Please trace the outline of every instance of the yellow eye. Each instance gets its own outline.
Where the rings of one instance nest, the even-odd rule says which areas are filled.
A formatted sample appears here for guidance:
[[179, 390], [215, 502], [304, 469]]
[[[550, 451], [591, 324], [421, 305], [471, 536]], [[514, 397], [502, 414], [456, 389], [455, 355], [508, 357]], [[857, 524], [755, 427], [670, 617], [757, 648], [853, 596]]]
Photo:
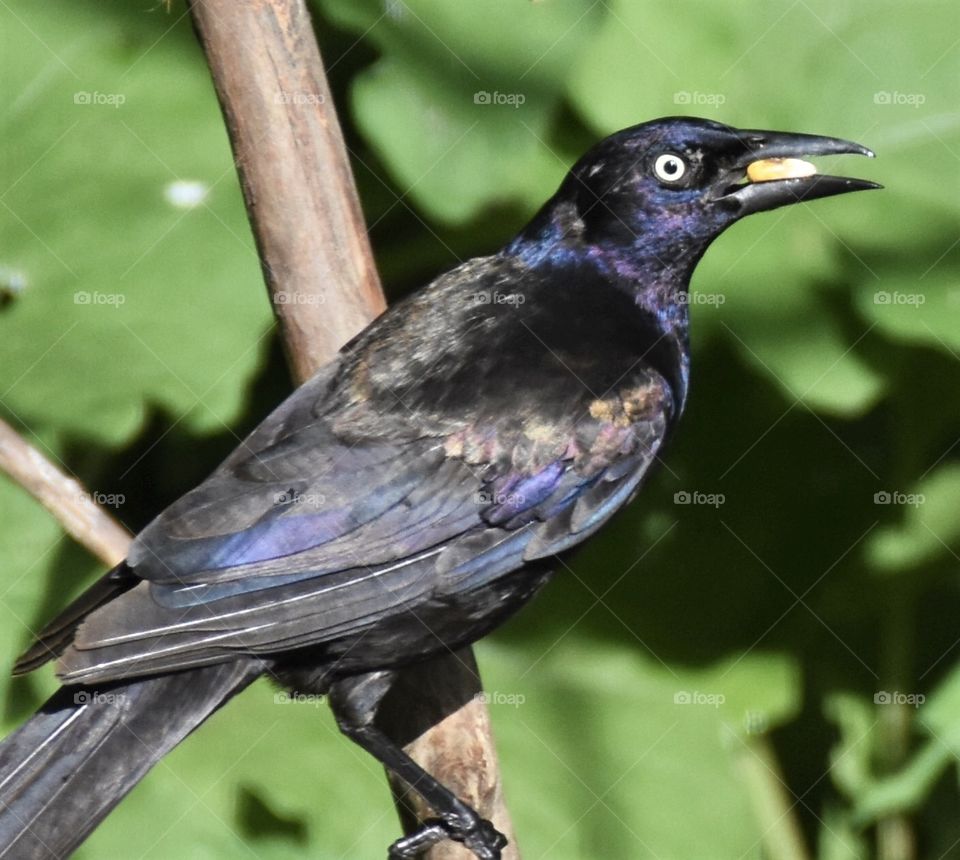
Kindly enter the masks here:
[[679, 156], [672, 153], [666, 153], [657, 157], [654, 164], [654, 173], [659, 180], [672, 183], [678, 181], [685, 173], [687, 169], [687, 163]]

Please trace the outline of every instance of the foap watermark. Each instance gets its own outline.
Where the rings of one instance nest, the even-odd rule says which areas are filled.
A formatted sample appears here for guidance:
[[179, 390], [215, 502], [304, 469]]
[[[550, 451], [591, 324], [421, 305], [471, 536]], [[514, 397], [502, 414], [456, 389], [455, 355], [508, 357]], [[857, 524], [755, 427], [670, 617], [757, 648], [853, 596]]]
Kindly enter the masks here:
[[926, 95], [922, 93], [905, 93], [897, 91], [876, 91], [873, 96], [873, 100], [874, 104], [882, 106], [906, 106], [918, 108], [926, 102]]
[[295, 504], [299, 506], [321, 508], [326, 502], [326, 498], [324, 494], [318, 493], [302, 493], [292, 490], [274, 493], [273, 504], [279, 506]]
[[295, 704], [304, 704], [318, 707], [326, 702], [326, 696], [321, 694], [306, 693], [295, 691], [281, 691], [274, 694], [274, 704], [280, 705]]
[[510, 106], [516, 109], [522, 106], [526, 100], [525, 94], [521, 93], [502, 93], [498, 91], [489, 92], [489, 91], [482, 90], [474, 93], [473, 98], [474, 105]]
[[325, 304], [326, 298], [324, 295], [294, 291], [283, 291], [278, 291], [273, 294], [273, 303], [280, 305], [320, 305]]
[[474, 502], [478, 505], [504, 505], [508, 506], [521, 507], [526, 503], [526, 499], [524, 495], [520, 493], [500, 492], [487, 491], [481, 490], [474, 494]]
[[114, 704], [122, 704], [125, 700], [125, 694], [118, 692], [104, 692], [96, 690], [89, 690], [85, 689], [74, 692], [73, 696], [74, 704], [79, 705], [84, 705], [91, 704], [95, 705]]
[[104, 293], [97, 291], [78, 291], [73, 294], [73, 302], [77, 305], [106, 306], [110, 306], [117, 308], [125, 304], [126, 298], [124, 294], [120, 293]]
[[696, 490], [692, 491], [682, 490], [676, 492], [673, 498], [674, 504], [681, 505], [700, 505], [711, 506], [717, 509], [725, 503], [725, 495], [721, 493], [706, 493]]
[[904, 493], [896, 490], [892, 491], [883, 490], [875, 493], [873, 497], [874, 504], [881, 505], [904, 505], [918, 507], [925, 503], [925, 495], [921, 493]]
[[324, 104], [326, 100], [325, 95], [321, 93], [300, 91], [287, 91], [281, 90], [276, 93], [274, 97], [274, 102], [278, 104], [298, 106], [315, 106]]
[[98, 491], [93, 491], [78, 494], [78, 501], [83, 502], [90, 502], [100, 506], [118, 508], [125, 504], [126, 496], [121, 493], [105, 493]]
[[496, 691], [483, 691], [474, 696], [475, 700], [484, 705], [503, 705], [515, 707], [519, 707], [525, 704], [526, 698], [524, 694], [518, 693], [508, 693]]
[[917, 709], [925, 703], [926, 699], [925, 694], [915, 693], [907, 693], [899, 691], [879, 691], [874, 693], [874, 703], [877, 705], [908, 705]]
[[674, 104], [688, 106], [706, 106], [719, 107], [726, 103], [727, 99], [726, 95], [722, 93], [707, 93], [696, 91], [678, 91], [673, 93], [673, 100]]
[[677, 299], [680, 304], [695, 305], [709, 305], [720, 306], [725, 304], [726, 298], [725, 294], [721, 293], [706, 293], [698, 291], [694, 292], [686, 291], [688, 292], [681, 292]]
[[517, 307], [521, 306], [526, 302], [526, 298], [524, 294], [519, 292], [506, 293], [495, 290], [490, 292], [484, 291], [478, 292], [473, 294], [469, 297], [471, 302], [478, 305], [503, 305]]
[[73, 104], [83, 106], [107, 106], [115, 108], [121, 107], [126, 101], [126, 95], [122, 93], [105, 93], [97, 91], [78, 91], [73, 94]]
[[875, 305], [902, 305], [918, 307], [926, 302], [926, 296], [921, 293], [905, 293], [897, 291], [878, 291], [874, 294], [873, 301]]
[[704, 705], [719, 708], [725, 701], [725, 695], [721, 693], [712, 693], [695, 690], [690, 691], [686, 690], [681, 690], [674, 693], [673, 698], [674, 705]]

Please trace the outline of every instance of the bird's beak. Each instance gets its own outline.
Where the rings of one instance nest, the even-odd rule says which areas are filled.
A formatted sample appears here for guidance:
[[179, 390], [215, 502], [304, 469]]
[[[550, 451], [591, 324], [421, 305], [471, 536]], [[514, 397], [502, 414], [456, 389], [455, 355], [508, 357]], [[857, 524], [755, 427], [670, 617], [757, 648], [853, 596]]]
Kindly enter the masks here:
[[875, 154], [864, 146], [842, 139], [821, 136], [752, 130], [736, 131], [737, 141], [717, 183], [718, 194], [716, 199], [726, 205], [735, 205], [742, 216], [794, 203], [855, 191], [882, 188], [871, 181], [818, 174], [814, 165], [801, 157], [841, 154], [858, 154], [873, 158]]

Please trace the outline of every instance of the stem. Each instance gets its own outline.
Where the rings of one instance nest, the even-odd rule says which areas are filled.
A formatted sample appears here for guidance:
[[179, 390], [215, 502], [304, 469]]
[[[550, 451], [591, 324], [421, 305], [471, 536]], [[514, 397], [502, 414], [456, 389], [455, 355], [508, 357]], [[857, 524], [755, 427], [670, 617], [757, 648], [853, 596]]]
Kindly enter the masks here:
[[[915, 692], [915, 587], [906, 572], [892, 575], [884, 585], [879, 647], [881, 684], [887, 692]], [[914, 431], [914, 426], [924, 413], [915, 390], [914, 379], [907, 368], [901, 368], [898, 381], [899, 397], [894, 398], [891, 432], [896, 448], [896, 454], [892, 485], [894, 489], [907, 488], [922, 469], [915, 440], [923, 437]], [[906, 763], [911, 752], [914, 709], [905, 703], [892, 702], [879, 705], [877, 761], [882, 777], [898, 772]], [[876, 828], [877, 860], [916, 860], [918, 853], [914, 824], [908, 812], [895, 812], [878, 820]]]
[[[900, 577], [896, 577], [884, 591], [886, 606], [882, 624], [883, 636], [881, 644], [881, 676], [888, 692], [914, 692], [911, 679], [913, 622], [913, 589]], [[895, 774], [905, 765], [910, 753], [914, 709], [906, 703], [891, 702], [879, 705], [878, 762], [883, 775]], [[889, 813], [877, 822], [877, 860], [917, 860], [917, 848], [913, 822], [906, 812]]]
[[761, 829], [761, 841], [764, 847], [764, 856], [774, 860], [809, 860], [809, 855], [795, 811], [795, 806], [785, 784], [775, 753], [768, 737], [764, 734], [751, 734], [744, 738], [737, 736], [740, 743], [734, 751], [735, 763]]

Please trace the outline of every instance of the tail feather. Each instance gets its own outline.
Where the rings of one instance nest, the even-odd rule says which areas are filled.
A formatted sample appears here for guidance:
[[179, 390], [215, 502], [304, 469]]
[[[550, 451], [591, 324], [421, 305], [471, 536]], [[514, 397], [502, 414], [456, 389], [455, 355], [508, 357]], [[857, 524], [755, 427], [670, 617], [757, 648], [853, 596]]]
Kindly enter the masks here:
[[55, 860], [70, 854], [155, 763], [228, 700], [262, 673], [262, 665], [251, 662], [233, 662], [95, 689], [76, 686], [63, 687], [27, 722], [0, 744], [0, 857], [4, 860]]
[[140, 580], [130, 571], [125, 562], [121, 562], [86, 590], [43, 628], [27, 651], [18, 658], [12, 673], [18, 675], [32, 671], [60, 654], [72, 639], [77, 627], [88, 614], [132, 587]]

